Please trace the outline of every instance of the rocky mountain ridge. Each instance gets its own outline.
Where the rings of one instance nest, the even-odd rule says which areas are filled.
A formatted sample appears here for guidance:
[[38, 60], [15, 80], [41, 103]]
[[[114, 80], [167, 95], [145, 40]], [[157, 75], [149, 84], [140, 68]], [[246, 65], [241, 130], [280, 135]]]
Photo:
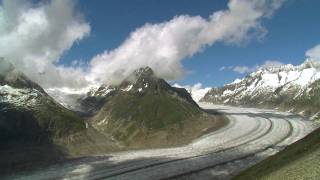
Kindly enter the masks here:
[[[190, 94], [183, 88], [172, 87], [164, 80], [156, 76], [151, 68], [146, 67], [135, 70], [130, 77], [117, 86], [108, 86], [102, 85], [101, 87], [93, 89], [87, 93], [86, 97], [81, 99], [82, 109], [89, 109], [92, 116], [90, 121], [94, 127], [102, 132], [111, 134], [116, 139], [124, 143], [125, 146], [133, 148], [154, 147], [158, 147], [169, 146], [177, 143], [180, 137], [180, 143], [185, 143], [197, 134], [201, 133], [201, 130], [198, 131], [194, 130], [204, 128], [204, 124], [200, 119], [208, 118], [205, 112], [201, 110], [197, 103], [193, 100]], [[189, 128], [186, 127], [196, 122], [200, 125]], [[209, 127], [213, 119], [207, 121]], [[189, 129], [189, 134], [182, 136]]]
[[72, 134], [85, 129], [85, 124], [77, 115], [55, 102], [55, 100], [48, 95], [40, 86], [29, 79], [22, 73], [17, 70], [7, 61], [1, 60], [0, 87], [0, 125], [1, 139], [8, 141], [19, 137], [35, 141], [38, 141], [42, 139], [48, 139], [65, 136]]
[[242, 79], [238, 79], [233, 82], [222, 87], [212, 88], [200, 101], [215, 103], [219, 104], [236, 105], [251, 106], [265, 108], [276, 108], [281, 110], [299, 113], [304, 115], [317, 117], [319, 115], [320, 107], [320, 64], [319, 62], [308, 59], [303, 64], [296, 66], [290, 64], [274, 67], [267, 67], [261, 68]]

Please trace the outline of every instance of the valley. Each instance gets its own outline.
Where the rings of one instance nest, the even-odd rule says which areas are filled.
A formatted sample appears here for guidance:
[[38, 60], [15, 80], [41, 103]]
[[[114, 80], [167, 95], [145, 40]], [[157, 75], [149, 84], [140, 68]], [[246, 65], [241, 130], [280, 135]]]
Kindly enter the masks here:
[[108, 87], [102, 86], [84, 94], [74, 101], [78, 103], [77, 107], [81, 107], [87, 111], [75, 111], [59, 103], [46, 92], [43, 88], [19, 71], [7, 61], [1, 60], [0, 63], [4, 69], [0, 75], [0, 152], [5, 157], [0, 160], [0, 171], [2, 175], [12, 174], [18, 171], [29, 171], [36, 168], [67, 162], [71, 160], [93, 155], [137, 149], [149, 149], [181, 146], [189, 143], [196, 138], [225, 126], [228, 121], [221, 113], [204, 112], [185, 89], [172, 87], [165, 81], [155, 76], [152, 70], [147, 67], [136, 70], [132, 76], [135, 78], [125, 81], [118, 86]]
[[[0, 118], [2, 131], [1, 154], [7, 157], [0, 160], [1, 173], [5, 179], [18, 179], [22, 178], [33, 179], [77, 179], [81, 178], [88, 179], [108, 178], [113, 179], [160, 179], [167, 178], [182, 179], [186, 178], [190, 179], [228, 179], [233, 177], [252, 166], [279, 152], [299, 140], [319, 127], [318, 123], [300, 115], [274, 110], [217, 105], [211, 103], [222, 103], [211, 97], [225, 98], [225, 91], [248, 83], [235, 83], [219, 89], [203, 90], [196, 92], [188, 91], [182, 87], [173, 87], [164, 80], [157, 77], [151, 68], [147, 67], [135, 70], [130, 77], [118, 85], [114, 86], [103, 85], [89, 90], [84, 94], [75, 96], [71, 94], [69, 98], [53, 98], [43, 89], [9, 64], [7, 71], [0, 76], [1, 109]], [[251, 101], [246, 103], [237, 97], [242, 106], [255, 104]], [[56, 103], [55, 99], [76, 103], [70, 106], [63, 102]], [[192, 96], [196, 96], [201, 102], [195, 102]], [[222, 95], [212, 95], [213, 92], [222, 92]], [[252, 93], [261, 93], [257, 87]], [[260, 81], [261, 86], [265, 86], [264, 81]]]
[[226, 126], [216, 131], [207, 134], [191, 142], [190, 144], [174, 148], [166, 148], [132, 151], [128, 151], [116, 153], [103, 154], [96, 156], [91, 156], [60, 165], [23, 174], [7, 177], [11, 179], [18, 179], [22, 177], [29, 179], [48, 178], [63, 179], [61, 178], [74, 179], [98, 179], [102, 178], [115, 179], [161, 179], [166, 178], [183, 179], [187, 177], [190, 179], [228, 179], [245, 169], [278, 152], [287, 146], [303, 137], [319, 126], [319, 125], [311, 121], [289, 113], [282, 113], [275, 111], [250, 108], [240, 108], [207, 104], [201, 104], [201, 107], [208, 110], [216, 110], [226, 115], [230, 121]]
[[0, 180], [96, 180], [100, 179], [123, 180], [265, 180], [299, 180], [303, 179], [318, 180], [320, 175], [320, 26], [320, 0], [297, 1], [279, 0], [172, 0], [168, 1], [152, 0], [124, 1], [115, 0], [101, 1], [69, 0], [0, 0]]

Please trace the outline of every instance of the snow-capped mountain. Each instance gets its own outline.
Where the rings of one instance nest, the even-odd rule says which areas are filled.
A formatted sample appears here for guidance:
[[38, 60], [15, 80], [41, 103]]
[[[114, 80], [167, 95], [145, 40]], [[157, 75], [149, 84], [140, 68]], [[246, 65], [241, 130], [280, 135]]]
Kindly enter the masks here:
[[[104, 99], [108, 94], [113, 92], [119, 90], [124, 92], [135, 91], [142, 93], [144, 90], [149, 88], [149, 83], [145, 82], [139, 85], [135, 84], [138, 82], [134, 77], [140, 77], [142, 73], [144, 76], [148, 76], [148, 74], [144, 74], [152, 69], [148, 68], [142, 68], [134, 72], [133, 77], [130, 77], [132, 79], [127, 79], [126, 82], [121, 84], [117, 86], [110, 86], [106, 85], [92, 84], [86, 87], [80, 88], [69, 88], [65, 87], [59, 88], [49, 88], [44, 90], [58, 102], [65, 107], [72, 110], [81, 112], [88, 111], [92, 114], [95, 110], [99, 109], [99, 106], [95, 107], [98, 103], [93, 101], [100, 99]], [[198, 83], [192, 86], [186, 85], [187, 86], [180, 85], [176, 83], [171, 86], [180, 89], [186, 89], [187, 91], [195, 102], [199, 102], [204, 96], [211, 88], [209, 87], [202, 87], [202, 83]]]
[[93, 84], [86, 87], [80, 88], [57, 87], [53, 88], [48, 88], [44, 90], [59, 103], [63, 106], [71, 110], [80, 112], [84, 111], [81, 108], [80, 102], [79, 100], [83, 98], [87, 95], [88, 92], [92, 92], [97, 90], [99, 87], [98, 85], [94, 84]]
[[133, 72], [131, 76], [118, 85], [109, 86], [107, 85], [102, 85], [98, 87], [91, 88], [84, 97], [80, 99], [81, 105], [81, 109], [89, 110], [91, 114], [100, 109], [103, 104], [112, 97], [116, 94], [134, 94], [143, 97], [143, 95], [149, 92], [153, 92], [156, 95], [161, 95], [161, 93], [166, 92], [176, 96], [176, 98], [179, 98], [197, 106], [196, 104], [188, 92], [183, 88], [175, 87], [171, 87], [165, 80], [157, 78], [153, 72], [152, 68], [147, 67], [141, 68]]
[[[170, 86], [166, 81], [156, 76], [151, 68], [147, 67], [139, 69], [132, 73], [130, 77], [117, 86], [102, 86], [89, 92], [86, 97], [81, 99], [83, 109], [89, 109], [92, 116], [89, 120], [95, 128], [104, 133], [109, 133], [117, 140], [129, 146], [142, 147], [149, 143], [153, 144], [158, 143], [163, 145], [174, 140], [176, 136], [179, 136], [183, 129], [180, 125], [186, 123], [197, 122], [198, 119], [203, 116], [203, 113], [197, 104], [190, 95], [184, 88], [178, 88]], [[168, 137], [155, 142], [151, 139], [164, 136]], [[180, 127], [179, 133], [172, 133], [171, 130]]]
[[52, 98], [37, 84], [29, 79], [22, 73], [14, 68], [12, 64], [4, 60], [0, 60], [0, 137], [0, 144], [9, 141], [16, 142], [14, 141], [33, 142], [47, 142], [53, 139], [67, 136], [85, 129], [85, 125], [81, 118], [74, 113], [65, 108], [60, 105]]
[[11, 106], [28, 108], [29, 107], [33, 107], [41, 97], [46, 97], [47, 95], [43, 89], [38, 85], [30, 80], [23, 74], [14, 68], [12, 64], [4, 60], [0, 60], [0, 67], [1, 65], [0, 74], [0, 103], [10, 104]]
[[209, 87], [207, 87], [203, 88], [201, 83], [198, 83], [192, 86], [188, 85], [185, 86], [181, 85], [180, 85], [176, 83], [177, 84], [173, 84], [173, 87], [181, 88], [185, 88], [191, 95], [194, 101], [199, 102], [211, 88]]
[[261, 68], [242, 79], [238, 79], [231, 83], [219, 88], [213, 88], [203, 97], [201, 101], [211, 102], [215, 103], [224, 104], [236, 105], [255, 106], [271, 108], [277, 108], [288, 111], [297, 112], [305, 115], [316, 116], [320, 110], [320, 62], [310, 60], [306, 60], [303, 64], [296, 66], [290, 64], [274, 67], [265, 67]]

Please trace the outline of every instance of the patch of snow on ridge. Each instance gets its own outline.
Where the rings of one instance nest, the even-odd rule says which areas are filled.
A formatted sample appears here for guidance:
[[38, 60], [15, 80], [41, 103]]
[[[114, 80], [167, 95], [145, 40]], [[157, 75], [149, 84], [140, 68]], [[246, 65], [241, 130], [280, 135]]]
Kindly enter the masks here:
[[34, 106], [36, 103], [39, 91], [35, 89], [24, 89], [14, 88], [8, 85], [3, 85], [5, 86], [0, 86], [0, 102], [14, 104], [12, 105], [19, 106]]
[[[289, 65], [285, 65], [275, 71], [274, 69], [266, 69], [260, 70], [249, 75], [252, 77], [258, 79], [258, 75], [260, 74], [261, 76], [261, 80], [257, 85], [258, 87], [259, 84], [260, 88], [255, 87], [254, 89], [257, 90], [261, 88], [268, 87], [278, 88], [279, 87], [284, 85], [291, 86], [295, 86], [304, 87], [311, 84], [312, 83], [317, 80], [320, 79], [320, 74], [319, 69], [316, 68], [310, 65], [307, 64], [311, 62], [306, 61], [306, 62], [301, 65], [297, 66]], [[249, 88], [252, 89], [253, 87]]]
[[79, 110], [80, 105], [78, 101], [78, 99], [84, 96], [89, 92], [95, 92], [98, 88], [100, 86], [96, 85], [92, 85], [82, 88], [77, 88], [79, 89], [73, 88], [62, 87], [60, 88], [48, 88], [44, 90], [56, 101], [63, 106], [69, 109], [75, 110]]
[[107, 125], [108, 123], [108, 121], [106, 117], [103, 119], [103, 120], [98, 123], [98, 125], [104, 125], [102, 124]]
[[237, 78], [232, 82], [229, 84], [236, 84], [242, 81], [242, 79]]
[[284, 72], [279, 72], [278, 74], [280, 78], [280, 82], [279, 82], [281, 86], [285, 85], [286, 81], [287, 83], [288, 74]]
[[88, 92], [90, 88], [89, 87], [83, 88], [74, 88], [62, 87], [60, 88], [49, 88], [45, 90], [48, 92], [58, 91], [65, 94], [84, 94]]
[[295, 70], [293, 71], [289, 71], [287, 74], [286, 82], [290, 82], [295, 80], [299, 78], [300, 74], [300, 72]]
[[[102, 95], [102, 96], [106, 96], [107, 95], [112, 91], [115, 89], [111, 89], [107, 88], [109, 89], [105, 90], [103, 94]], [[127, 91], [130, 91], [130, 89], [127, 89]]]
[[310, 85], [320, 79], [320, 62], [316, 62], [308, 60], [303, 63], [303, 64], [295, 66], [291, 65], [282, 65], [278, 67], [267, 67], [261, 68], [256, 71], [251, 73], [242, 79], [241, 80], [237, 79], [233, 82], [222, 87], [216, 88], [207, 95], [205, 100], [209, 102], [220, 103], [229, 103], [231, 102], [235, 104], [239, 103], [242, 104], [251, 103], [262, 104], [265, 102], [276, 102], [272, 100], [279, 100], [276, 98], [283, 97], [290, 98], [289, 100], [306, 97], [307, 99], [314, 87]]
[[128, 87], [122, 90], [125, 91], [130, 91], [133, 87], [132, 83], [131, 85], [128, 85]]
[[260, 84], [261, 82], [261, 86], [266, 87], [277, 87], [279, 86], [279, 82], [278, 75], [276, 74], [271, 74], [267, 73], [269, 74], [264, 74], [260, 77], [262, 78]]
[[[251, 73], [249, 76], [253, 78], [257, 78], [261, 75], [262, 79], [264, 82], [259, 84], [263, 87], [267, 86], [271, 87], [275, 87], [282, 86], [286, 84], [291, 83], [291, 85], [304, 86], [310, 84], [316, 80], [320, 78], [320, 63], [310, 60], [306, 60], [303, 64], [296, 66], [291, 65], [291, 64], [279, 66], [280, 67], [269, 67], [261, 68], [256, 71]], [[238, 78], [234, 81], [238, 82]], [[234, 84], [232, 83], [231, 83], [227, 85]], [[245, 80], [246, 78], [242, 79]]]
[[199, 102], [204, 96], [211, 88], [205, 88], [203, 89], [197, 89], [195, 90], [194, 88], [191, 92], [191, 95], [193, 99], [197, 102]]
[[307, 68], [309, 69], [303, 69], [301, 73], [300, 74], [299, 78], [295, 81], [295, 84], [302, 86], [305, 86], [309, 84], [310, 82], [311, 84], [312, 78], [316, 73], [316, 69], [312, 68]]
[[198, 83], [192, 86], [189, 85], [185, 86], [180, 85], [176, 83], [176, 84], [173, 85], [173, 87], [181, 88], [185, 88], [191, 95], [194, 101], [199, 102], [205, 95], [208, 91], [212, 89], [213, 88], [205, 87], [207, 88], [202, 88], [202, 84], [200, 83]]
[[230, 95], [234, 93], [235, 92], [228, 89], [227, 89], [223, 92], [222, 96], [225, 96]]

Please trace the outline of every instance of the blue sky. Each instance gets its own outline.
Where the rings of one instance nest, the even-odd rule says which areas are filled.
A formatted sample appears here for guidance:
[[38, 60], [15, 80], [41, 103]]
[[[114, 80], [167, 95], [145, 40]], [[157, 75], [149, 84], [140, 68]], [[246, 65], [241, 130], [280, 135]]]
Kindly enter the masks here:
[[[42, 85], [48, 84], [49, 79], [60, 78], [65, 80], [65, 74], [71, 73], [68, 80], [58, 86], [67, 86], [74, 81], [73, 75], [80, 77], [77, 83], [87, 80], [90, 75], [112, 77], [117, 71], [108, 74], [100, 71], [112, 71], [114, 62], [121, 60], [121, 50], [128, 51], [128, 49], [122, 47], [125, 40], [131, 37], [130, 33], [135, 32], [137, 28], [144, 27], [146, 32], [153, 28], [157, 28], [160, 33], [163, 29], [156, 27], [146, 28], [144, 24], [149, 23], [157, 25], [163, 22], [170, 22], [175, 17], [182, 15], [190, 15], [184, 20], [189, 21], [195, 21], [201, 25], [201, 21], [205, 20], [210, 25], [208, 17], [214, 13], [220, 11], [226, 12], [229, 8], [227, 0], [110, 0], [106, 1], [70, 0], [63, 1], [59, 0], [43, 1], [52, 3], [45, 7], [22, 6], [18, 0], [2, 0], [0, 5], [4, 7], [0, 11], [0, 25], [1, 23], [1, 13], [8, 14], [16, 12], [16, 16], [3, 16], [7, 18], [18, 18], [5, 20], [0, 28], [0, 39], [5, 40], [0, 43], [0, 56], [14, 60], [16, 66], [20, 67], [22, 71]], [[278, 61], [285, 63], [299, 64], [303, 62], [306, 51], [320, 43], [320, 15], [319, 11], [320, 1], [316, 0], [286, 0], [279, 9], [272, 10], [273, 16], [268, 18], [265, 14], [261, 17], [254, 20], [252, 26], [248, 31], [257, 31], [257, 27], [254, 23], [258, 22], [267, 30], [267, 34], [261, 39], [250, 36], [250, 40], [239, 43], [226, 43], [229, 39], [221, 36], [219, 40], [209, 40], [214, 45], [208, 46], [206, 41], [201, 42], [201, 46], [207, 46], [201, 50], [197, 49], [192, 57], [188, 57], [189, 52], [185, 52], [175, 61], [184, 66], [183, 70], [189, 73], [176, 81], [180, 84], [191, 85], [200, 82], [206, 86], [219, 86], [232, 81], [236, 78], [246, 76], [230, 69], [221, 71], [221, 67], [247, 66], [248, 68], [263, 64], [267, 60]], [[97, 58], [95, 67], [91, 69], [84, 64], [83, 68], [90, 72], [85, 72], [81, 69], [64, 68], [55, 65], [71, 66], [74, 60], [80, 60], [89, 64], [98, 54], [104, 58]], [[193, 37], [189, 37], [188, 31], [183, 33], [187, 40], [176, 42], [173, 47], [183, 48], [183, 43], [192, 41]], [[115, 68], [116, 69], [139, 59], [131, 60], [129, 53], [129, 58]], [[13, 27], [15, 29], [24, 28], [25, 35], [8, 29]], [[80, 20], [73, 12], [79, 12], [85, 21]], [[262, 8], [270, 8], [268, 2], [274, 2], [267, 0]], [[183, 26], [178, 28], [169, 36], [183, 30]], [[231, 25], [228, 29], [241, 28], [241, 24], [235, 27]], [[123, 48], [113, 54], [107, 52], [112, 52], [119, 47]], [[47, 70], [47, 77], [38, 75]], [[73, 35], [67, 33], [76, 30], [77, 34]], [[189, 27], [191, 33], [198, 28]], [[57, 87], [57, 82], [55, 81], [49, 84]], [[180, 22], [176, 18], [171, 25]], [[169, 63], [169, 67], [177, 67], [177, 63], [173, 65]], [[29, 66], [31, 56], [34, 64]], [[199, 37], [194, 36], [194, 41], [199, 41]], [[154, 34], [149, 32], [149, 36], [156, 38]], [[28, 0], [34, 2], [43, 2], [40, 0]], [[71, 6], [72, 2], [76, 2], [76, 7]], [[233, 2], [244, 2], [240, 0], [233, 0]], [[20, 22], [21, 17], [25, 18], [25, 21]], [[17, 24], [5, 24], [11, 21]], [[236, 36], [238, 32], [233, 32], [232, 36]], [[150, 51], [140, 49], [142, 53]], [[200, 20], [193, 17], [202, 16]], [[251, 3], [257, 5], [258, 0]], [[214, 31], [219, 28], [211, 27]], [[29, 8], [36, 11], [28, 11]], [[244, 8], [239, 5], [238, 9]], [[15, 42], [21, 43], [16, 46]], [[39, 28], [28, 28], [38, 26]], [[202, 31], [206, 28], [200, 27]], [[245, 32], [244, 38], [248, 36]], [[18, 37], [21, 41], [16, 41]], [[137, 48], [147, 48], [142, 46]], [[177, 71], [182, 71], [178, 67]], [[52, 26], [43, 26], [47, 24]], [[52, 31], [51, 27], [56, 29]], [[220, 25], [225, 22], [221, 21]], [[179, 58], [183, 58], [182, 62]]]
[[[305, 51], [309, 49], [320, 42], [320, 12], [319, 14], [320, 1], [314, 0], [294, 0], [285, 3], [284, 6], [275, 13], [272, 18], [263, 20], [263, 25], [268, 29], [268, 33], [262, 41], [252, 40], [239, 46], [219, 43], [207, 48], [202, 52], [183, 62], [183, 65], [192, 72], [184, 78], [178, 81], [180, 84], [193, 84], [200, 82], [206, 86], [218, 86], [224, 84], [233, 80], [237, 77], [241, 77], [244, 75], [231, 71], [218, 71], [221, 66], [234, 66], [241, 65], [252, 66], [260, 64], [267, 60], [276, 60], [286, 63], [300, 64], [304, 58]], [[175, 16], [184, 14], [193, 15], [199, 15], [203, 17], [207, 17], [213, 12], [226, 8], [227, 1], [201, 0], [138, 0], [126, 1], [122, 0], [92, 1], [80, 0], [78, 5], [81, 10], [92, 27], [91, 33], [89, 37], [81, 41], [63, 56], [63, 62], [67, 62], [76, 59], [89, 60], [95, 55], [102, 52], [106, 49], [111, 50], [117, 47], [128, 37], [129, 33], [146, 23], [157, 23], [169, 20]]]

